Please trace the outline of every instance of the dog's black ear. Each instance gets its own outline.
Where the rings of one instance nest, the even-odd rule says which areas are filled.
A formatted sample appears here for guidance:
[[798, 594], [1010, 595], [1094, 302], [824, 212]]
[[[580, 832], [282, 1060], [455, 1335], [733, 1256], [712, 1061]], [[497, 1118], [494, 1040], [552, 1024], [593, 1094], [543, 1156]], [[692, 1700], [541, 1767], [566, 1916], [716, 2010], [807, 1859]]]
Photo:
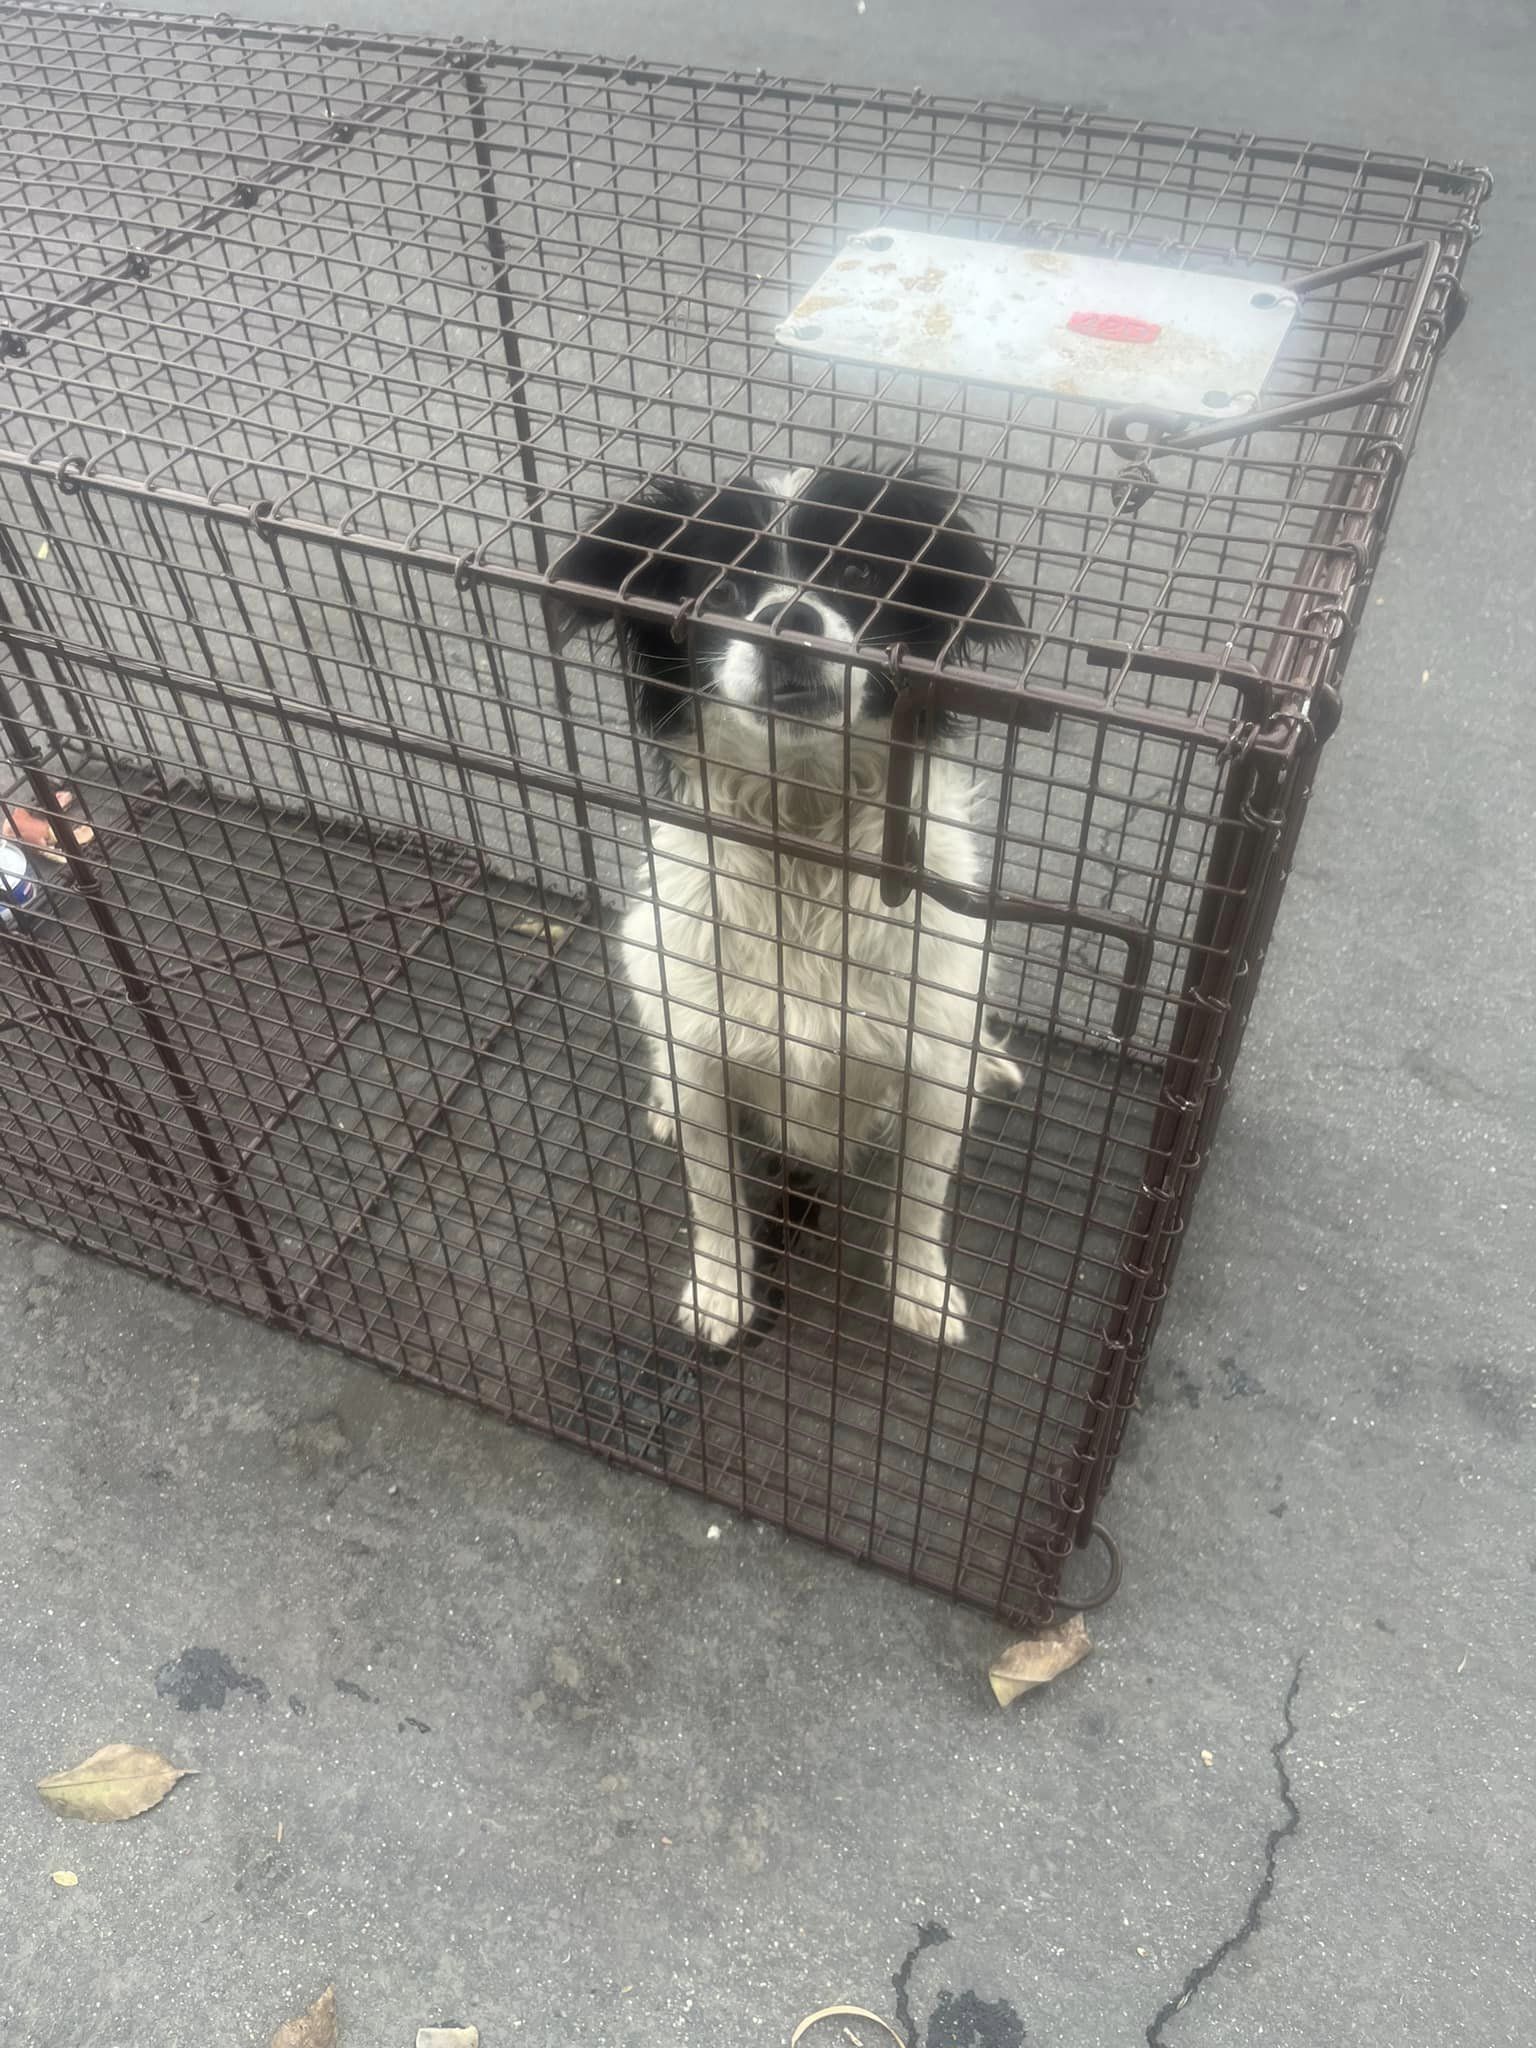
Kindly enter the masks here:
[[889, 598], [901, 612], [902, 637], [934, 653], [957, 636], [975, 643], [1000, 639], [1024, 629], [1016, 604], [998, 577], [994, 554], [972, 528], [955, 485], [921, 459], [909, 456], [884, 463], [825, 467], [811, 480], [791, 515], [792, 532], [801, 542], [893, 566]]
[[909, 601], [924, 601], [935, 610], [966, 620], [965, 639], [995, 642], [1025, 630], [1014, 597], [999, 579], [995, 554], [977, 534], [960, 508], [959, 494], [929, 467], [916, 459], [906, 461], [893, 473], [890, 490], [880, 509], [902, 519], [933, 526], [933, 536], [921, 552]]
[[566, 626], [592, 626], [613, 615], [593, 592], [660, 597], [671, 596], [678, 572], [677, 557], [667, 560], [667, 553], [686, 531], [687, 523], [714, 494], [707, 488], [676, 478], [653, 478], [635, 498], [611, 506], [561, 555], [551, 574], [557, 585], [585, 585], [585, 590], [561, 589], [556, 608]]
[[[699, 679], [683, 641], [673, 637], [672, 618], [717, 585], [724, 570], [742, 556], [771, 517], [772, 496], [748, 474], [719, 489], [671, 477], [654, 478], [632, 499], [611, 507], [564, 552], [553, 568], [557, 645], [572, 631], [612, 623], [634, 719], [643, 731], [658, 736], [681, 715]], [[666, 607], [667, 616], [626, 615], [602, 599], [641, 598]]]

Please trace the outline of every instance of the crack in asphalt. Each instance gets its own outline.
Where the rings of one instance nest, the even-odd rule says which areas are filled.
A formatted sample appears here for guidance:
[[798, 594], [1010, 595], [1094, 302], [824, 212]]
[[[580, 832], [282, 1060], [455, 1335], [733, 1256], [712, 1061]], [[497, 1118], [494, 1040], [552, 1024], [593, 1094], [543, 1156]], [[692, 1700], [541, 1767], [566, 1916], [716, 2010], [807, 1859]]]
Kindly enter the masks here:
[[1183, 2011], [1198, 1990], [1219, 1970], [1223, 1963], [1258, 1931], [1263, 1911], [1275, 1888], [1279, 1846], [1298, 1831], [1301, 1819], [1284, 1756], [1296, 1733], [1293, 1709], [1301, 1686], [1304, 1657], [1299, 1656], [1282, 1703], [1284, 1730], [1271, 1749], [1285, 1817], [1267, 1836], [1261, 1875], [1239, 1927], [1190, 1970], [1178, 1992], [1161, 2007], [1145, 2030], [1146, 2048], [1162, 2048], [1165, 2029], [1171, 2019]]
[[912, 1968], [925, 1949], [939, 1945], [951, 1939], [949, 1931], [937, 1922], [930, 1922], [918, 1927], [916, 1943], [908, 1952], [891, 1981], [896, 1994], [895, 2008], [898, 2025], [909, 2048], [916, 2048], [917, 2032], [909, 2001], [909, 1985]]

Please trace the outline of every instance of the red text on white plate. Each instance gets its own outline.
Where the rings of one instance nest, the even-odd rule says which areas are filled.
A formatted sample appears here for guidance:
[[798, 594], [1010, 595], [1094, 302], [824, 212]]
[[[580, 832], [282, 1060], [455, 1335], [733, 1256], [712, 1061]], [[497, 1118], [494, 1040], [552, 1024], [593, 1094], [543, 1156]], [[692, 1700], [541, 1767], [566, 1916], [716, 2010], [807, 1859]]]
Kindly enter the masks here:
[[1155, 341], [1162, 329], [1159, 324], [1124, 314], [1087, 311], [1076, 311], [1070, 317], [1067, 324], [1070, 331], [1106, 341], [1146, 344]]

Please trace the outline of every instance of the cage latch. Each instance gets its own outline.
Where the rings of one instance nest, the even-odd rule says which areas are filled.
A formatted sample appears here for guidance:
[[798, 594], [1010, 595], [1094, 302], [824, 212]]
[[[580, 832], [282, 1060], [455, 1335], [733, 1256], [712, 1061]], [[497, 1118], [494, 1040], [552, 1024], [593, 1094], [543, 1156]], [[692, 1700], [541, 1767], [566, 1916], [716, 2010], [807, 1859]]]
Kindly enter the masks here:
[[887, 907], [901, 907], [918, 887], [948, 909], [992, 923], [1014, 923], [1091, 931], [1124, 947], [1124, 960], [1112, 1026], [1113, 1037], [1122, 1041], [1134, 1035], [1152, 960], [1152, 933], [1134, 920], [1068, 902], [957, 884], [922, 872], [920, 836], [912, 817], [913, 791], [921, 733], [930, 714], [943, 706], [1017, 725], [1036, 723], [1039, 708], [1016, 689], [960, 677], [916, 677], [899, 691], [892, 726], [882, 853], [881, 896]]
[[1426, 319], [1432, 320], [1443, 342], [1454, 330], [1465, 310], [1465, 297], [1453, 273], [1442, 266], [1443, 246], [1439, 237], [1425, 236], [1382, 250], [1375, 250], [1275, 286], [1272, 293], [1303, 302], [1355, 278], [1392, 270], [1412, 271], [1412, 280], [1389, 360], [1369, 378], [1211, 421], [1191, 422], [1180, 414], [1138, 403], [1114, 412], [1105, 425], [1105, 439], [1128, 466], [1111, 485], [1117, 509], [1133, 515], [1157, 487], [1151, 461], [1172, 454], [1194, 455], [1220, 442], [1269, 430], [1302, 425], [1324, 415], [1392, 398], [1409, 364], [1410, 354]]

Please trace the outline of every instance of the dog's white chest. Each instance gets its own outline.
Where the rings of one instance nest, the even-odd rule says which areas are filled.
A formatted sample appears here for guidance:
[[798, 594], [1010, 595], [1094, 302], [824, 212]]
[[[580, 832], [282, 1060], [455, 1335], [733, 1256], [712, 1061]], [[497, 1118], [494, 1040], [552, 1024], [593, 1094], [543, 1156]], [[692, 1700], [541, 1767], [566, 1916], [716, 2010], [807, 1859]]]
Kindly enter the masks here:
[[705, 870], [662, 858], [656, 863], [657, 909], [668, 992], [724, 1026], [729, 1059], [794, 1077], [825, 1079], [819, 1069], [848, 1055], [874, 1057], [902, 1018], [911, 994], [913, 951], [911, 924], [879, 911], [877, 884], [811, 864], [785, 863], [776, 878], [766, 855], [759, 874], [756, 860]]
[[[816, 901], [792, 884], [804, 877], [791, 877], [784, 891], [749, 890], [739, 919], [722, 918], [720, 954], [728, 1016], [748, 1030], [752, 1063], [777, 1068], [787, 1077], [835, 1088], [836, 1068], [844, 1060], [898, 1059], [900, 1027], [911, 997], [912, 935], [910, 924], [872, 917], [860, 897], [876, 892], [874, 884], [849, 890], [849, 903]], [[760, 1042], [763, 1025], [776, 1025], [780, 1043], [769, 1047]], [[771, 904], [778, 916], [762, 919]]]
[[[830, 862], [790, 859], [681, 828], [662, 827], [655, 836], [651, 874], [654, 900], [634, 907], [625, 928], [630, 976], [646, 1014], [667, 1033], [741, 1074], [766, 1077], [776, 1100], [784, 1086], [805, 1091], [792, 1119], [837, 1118], [836, 1103], [852, 1094], [872, 1109], [899, 1101], [916, 1038], [950, 1042], [939, 1064], [950, 1065], [975, 1033], [979, 953], [959, 935], [958, 922], [929, 898], [919, 929], [910, 906], [894, 913], [881, 902], [878, 881]], [[969, 848], [945, 849], [959, 868]]]

